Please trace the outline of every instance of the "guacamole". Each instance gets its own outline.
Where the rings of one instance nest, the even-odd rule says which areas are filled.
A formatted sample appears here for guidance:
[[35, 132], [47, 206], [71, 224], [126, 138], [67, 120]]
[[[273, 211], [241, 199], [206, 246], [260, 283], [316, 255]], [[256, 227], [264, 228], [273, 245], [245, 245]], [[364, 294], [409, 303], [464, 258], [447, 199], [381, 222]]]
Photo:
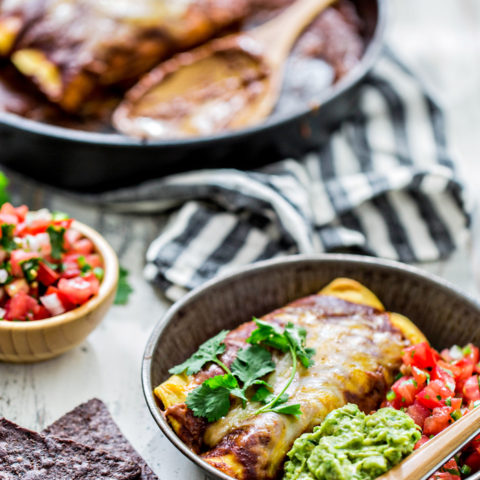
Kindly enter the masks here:
[[289, 452], [285, 468], [284, 480], [367, 480], [374, 479], [386, 472], [411, 453], [421, 435], [418, 428], [409, 416], [392, 408], [384, 408], [371, 415], [365, 415], [355, 404], [348, 404], [343, 407], [333, 411], [327, 416], [322, 424], [314, 429], [313, 433], [304, 434], [297, 439]]

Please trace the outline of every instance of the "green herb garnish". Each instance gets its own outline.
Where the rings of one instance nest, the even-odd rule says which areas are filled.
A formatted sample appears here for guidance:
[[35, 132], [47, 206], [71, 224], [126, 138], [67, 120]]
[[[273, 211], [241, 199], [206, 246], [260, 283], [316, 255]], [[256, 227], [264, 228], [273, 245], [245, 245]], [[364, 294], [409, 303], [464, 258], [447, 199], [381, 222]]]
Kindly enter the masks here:
[[[227, 350], [224, 341], [229, 331], [222, 331], [206, 342], [185, 362], [170, 369], [169, 373], [191, 375], [197, 373], [209, 362], [217, 364], [225, 373], [206, 380], [198, 387], [188, 394], [186, 403], [196, 417], [205, 417], [209, 422], [216, 421], [226, 415], [231, 407], [231, 396], [241, 399], [244, 409], [249, 399], [247, 393], [251, 387], [258, 387], [255, 393], [251, 396], [250, 401], [265, 403], [255, 414], [270, 412], [288, 415], [301, 416], [300, 404], [287, 404], [289, 397], [286, 391], [292, 382], [297, 370], [297, 361], [307, 368], [313, 364], [312, 358], [314, 350], [305, 347], [306, 331], [289, 323], [283, 331], [278, 327], [254, 318], [258, 328], [254, 330], [247, 341], [253, 345], [240, 349], [230, 368], [221, 361], [220, 356]], [[292, 358], [292, 372], [289, 380], [279, 394], [272, 393], [272, 387], [261, 378], [274, 371], [275, 367], [271, 354], [265, 347], [271, 347], [286, 353], [289, 352]]]
[[[290, 321], [286, 326], [283, 332], [278, 326], [253, 318], [258, 328], [254, 330], [247, 341], [253, 344], [261, 344], [275, 348], [283, 352], [289, 352], [292, 359], [292, 371], [289, 379], [281, 391], [265, 405], [256, 411], [255, 414], [270, 412], [283, 413], [287, 412], [296, 416], [301, 415], [300, 404], [284, 405], [279, 411], [279, 405], [292, 382], [297, 371], [297, 359], [306, 368], [310, 367], [313, 363], [312, 358], [315, 352], [314, 349], [306, 348], [305, 344], [306, 340], [306, 330], [300, 327], [296, 327]], [[287, 406], [291, 408], [286, 409]]]
[[133, 288], [129, 285], [128, 278], [129, 274], [128, 270], [120, 266], [119, 269], [119, 278], [116, 296], [114, 301], [115, 305], [124, 305], [128, 303], [129, 296], [133, 292]]
[[51, 247], [51, 255], [53, 259], [60, 260], [62, 256], [65, 251], [64, 244], [64, 240], [65, 228], [58, 226], [51, 225], [47, 227], [47, 232], [49, 236]]
[[15, 225], [5, 223], [1, 225], [1, 231], [2, 235], [0, 243], [5, 250], [10, 252], [16, 249], [17, 245], [14, 239], [14, 235]]
[[191, 375], [200, 371], [205, 364], [211, 362], [215, 363], [230, 374], [230, 370], [221, 362], [218, 356], [224, 353], [226, 347], [223, 342], [228, 332], [227, 330], [222, 330], [219, 334], [203, 343], [195, 353], [191, 357], [181, 364], [174, 367], [168, 371], [172, 374], [180, 374], [186, 371], [186, 375]]
[[24, 276], [28, 283], [32, 283], [37, 279], [40, 259], [38, 258], [31, 258], [20, 263]]

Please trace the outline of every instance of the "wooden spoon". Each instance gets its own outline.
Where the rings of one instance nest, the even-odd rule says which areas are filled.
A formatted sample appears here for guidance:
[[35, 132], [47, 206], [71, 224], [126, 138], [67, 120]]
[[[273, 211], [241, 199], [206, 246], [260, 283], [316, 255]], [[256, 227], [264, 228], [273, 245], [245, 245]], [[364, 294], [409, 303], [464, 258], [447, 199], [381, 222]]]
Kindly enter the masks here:
[[155, 137], [182, 137], [200, 135], [210, 135], [227, 130], [245, 128], [259, 123], [271, 113], [278, 100], [283, 82], [285, 63], [296, 40], [305, 28], [326, 8], [336, 0], [297, 0], [294, 4], [270, 21], [250, 31], [214, 40], [192, 51], [180, 54], [163, 63], [145, 77], [127, 94], [125, 99], [114, 114], [114, 124], [121, 131], [131, 135], [150, 138]]
[[476, 436], [480, 433], [480, 407], [477, 407], [430, 440], [419, 449], [414, 452], [398, 465], [385, 474], [377, 478], [377, 480], [422, 480], [427, 479], [449, 460], [455, 454]]

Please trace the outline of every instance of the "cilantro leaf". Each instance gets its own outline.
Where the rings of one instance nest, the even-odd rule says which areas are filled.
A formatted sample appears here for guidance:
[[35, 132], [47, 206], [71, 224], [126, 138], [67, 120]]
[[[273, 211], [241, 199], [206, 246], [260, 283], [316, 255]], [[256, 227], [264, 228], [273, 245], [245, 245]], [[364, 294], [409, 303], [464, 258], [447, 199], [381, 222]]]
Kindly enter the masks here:
[[246, 341], [253, 344], [259, 344], [261, 343], [279, 350], [286, 353], [289, 349], [289, 343], [282, 330], [277, 325], [268, 323], [254, 317], [253, 319], [257, 326], [257, 329], [253, 331], [251, 335]]
[[19, 263], [23, 272], [25, 278], [27, 282], [31, 283], [35, 281], [38, 275], [39, 264], [40, 260], [39, 258], [32, 258]]
[[272, 359], [271, 353], [267, 350], [258, 345], [253, 345], [248, 348], [242, 349], [238, 351], [237, 356], [235, 360], [230, 367], [232, 372], [244, 385], [245, 390], [252, 385], [259, 379], [269, 373], [275, 370], [275, 364]]
[[228, 332], [227, 330], [223, 330], [214, 337], [208, 340], [200, 346], [196, 353], [194, 353], [191, 357], [181, 364], [174, 367], [168, 371], [172, 374], [181, 374], [186, 370], [187, 375], [191, 375], [198, 372], [207, 362], [218, 362], [217, 356], [223, 353], [226, 347], [223, 342]]
[[300, 404], [292, 404], [288, 405], [281, 405], [275, 406], [266, 411], [287, 415], [292, 415], [298, 418], [302, 415], [301, 406]]
[[289, 342], [295, 350], [297, 357], [305, 368], [308, 368], [314, 364], [312, 357], [315, 353], [315, 349], [307, 348], [305, 347], [306, 339], [306, 330], [301, 327], [296, 327], [290, 322], [286, 325], [284, 333]]
[[214, 422], [225, 416], [229, 411], [231, 406], [230, 397], [231, 391], [238, 387], [238, 381], [230, 374], [216, 376], [205, 381], [197, 388], [188, 394], [186, 403], [196, 417], [202, 417], [206, 418], [208, 422]]
[[17, 245], [14, 239], [14, 235], [15, 225], [5, 223], [1, 225], [1, 244], [3, 248], [7, 251], [11, 251], [16, 249]]
[[91, 271], [92, 269], [91, 265], [87, 262], [85, 256], [82, 255], [78, 257], [77, 262], [80, 268], [82, 274], [85, 274]]
[[[257, 401], [266, 404], [270, 403], [271, 401], [275, 399], [276, 395], [270, 391], [268, 387], [262, 386], [257, 389], [257, 391], [251, 399], [253, 401]], [[289, 398], [288, 394], [284, 393], [277, 399], [276, 404], [278, 405], [283, 404], [287, 402]]]
[[57, 260], [60, 260], [63, 252], [65, 251], [64, 246], [64, 240], [65, 228], [60, 226], [59, 227], [52, 225], [47, 227], [47, 232], [49, 236], [51, 247], [51, 257]]
[[133, 289], [128, 282], [128, 278], [129, 274], [128, 270], [120, 266], [119, 269], [119, 277], [116, 295], [114, 302], [115, 305], [126, 305], [128, 302], [129, 296], [133, 291]]

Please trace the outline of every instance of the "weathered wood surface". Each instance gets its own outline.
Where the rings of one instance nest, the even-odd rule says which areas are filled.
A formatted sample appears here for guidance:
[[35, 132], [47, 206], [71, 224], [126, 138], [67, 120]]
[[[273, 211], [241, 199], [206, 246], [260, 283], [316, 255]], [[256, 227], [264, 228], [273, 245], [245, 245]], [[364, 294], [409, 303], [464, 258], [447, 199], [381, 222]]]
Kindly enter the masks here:
[[[114, 306], [104, 321], [82, 346], [57, 359], [36, 365], [0, 365], [0, 414], [27, 427], [41, 429], [71, 408], [94, 396], [104, 399], [126, 435], [163, 480], [200, 480], [205, 476], [178, 452], [161, 434], [151, 418], [143, 398], [140, 377], [141, 358], [149, 333], [169, 304], [142, 278], [145, 250], [164, 224], [164, 217], [118, 215], [83, 203], [64, 195], [41, 188], [23, 180], [15, 179], [13, 183], [14, 201], [26, 203], [32, 208], [46, 207], [71, 213], [74, 217], [100, 231], [117, 251], [121, 263], [131, 271], [131, 282], [135, 290], [127, 307]], [[421, 72], [426, 81], [434, 87], [449, 112], [449, 134], [471, 187], [477, 193], [480, 186], [480, 163], [477, 159], [480, 143], [478, 128], [480, 121], [480, 3], [476, 0], [391, 0], [390, 43]], [[472, 254], [469, 243], [449, 260], [422, 266], [475, 294]]]

